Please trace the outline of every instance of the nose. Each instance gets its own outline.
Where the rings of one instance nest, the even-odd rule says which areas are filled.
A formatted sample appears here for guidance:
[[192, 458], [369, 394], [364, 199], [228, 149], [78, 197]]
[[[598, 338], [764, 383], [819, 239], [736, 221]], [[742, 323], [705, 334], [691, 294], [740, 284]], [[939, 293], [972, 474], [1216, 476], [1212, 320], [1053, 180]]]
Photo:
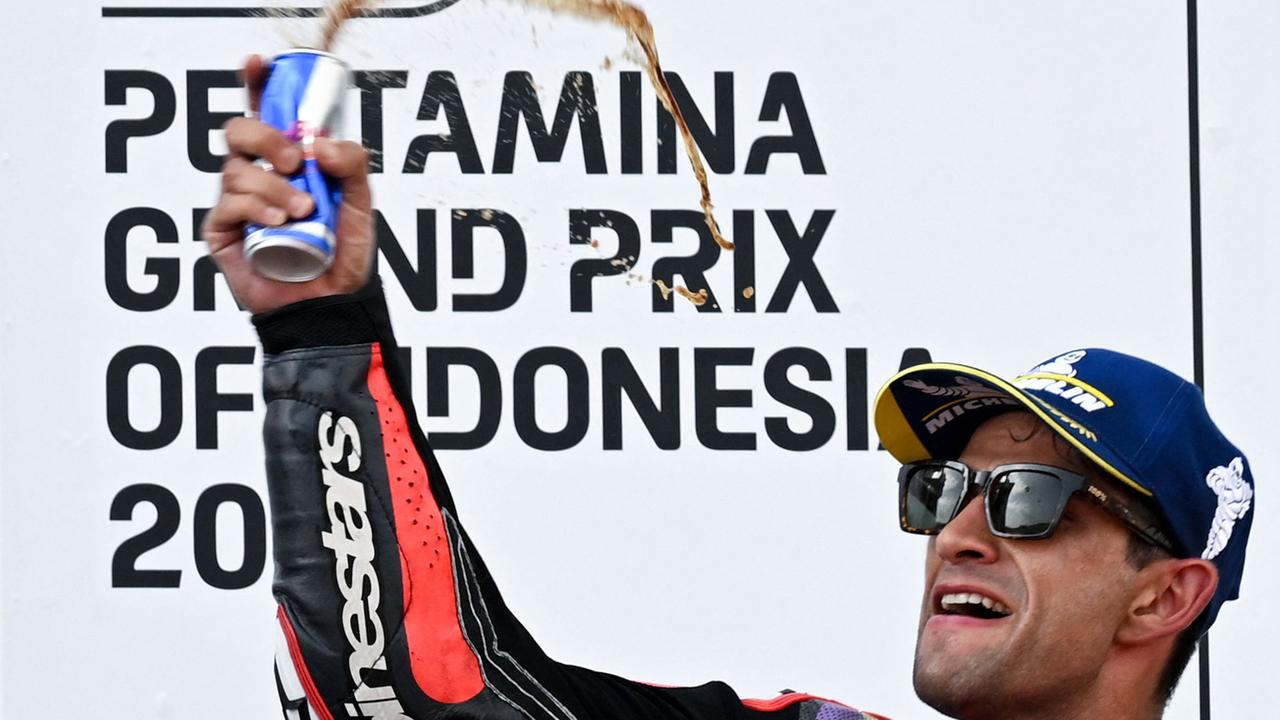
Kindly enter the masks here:
[[992, 563], [998, 558], [997, 538], [991, 534], [986, 520], [983, 497], [979, 496], [971, 499], [955, 518], [943, 528], [936, 538], [934, 550], [941, 560], [953, 563], [969, 562]]

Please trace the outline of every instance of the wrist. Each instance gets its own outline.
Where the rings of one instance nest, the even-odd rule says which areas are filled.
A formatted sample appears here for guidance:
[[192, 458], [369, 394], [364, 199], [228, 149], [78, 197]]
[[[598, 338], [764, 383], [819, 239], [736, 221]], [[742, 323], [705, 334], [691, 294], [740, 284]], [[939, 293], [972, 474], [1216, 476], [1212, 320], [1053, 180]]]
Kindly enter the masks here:
[[331, 295], [306, 299], [253, 315], [252, 319], [266, 354], [274, 354], [301, 348], [369, 343], [379, 339], [380, 318], [385, 318], [386, 314], [380, 279], [375, 275], [364, 287], [354, 293]]

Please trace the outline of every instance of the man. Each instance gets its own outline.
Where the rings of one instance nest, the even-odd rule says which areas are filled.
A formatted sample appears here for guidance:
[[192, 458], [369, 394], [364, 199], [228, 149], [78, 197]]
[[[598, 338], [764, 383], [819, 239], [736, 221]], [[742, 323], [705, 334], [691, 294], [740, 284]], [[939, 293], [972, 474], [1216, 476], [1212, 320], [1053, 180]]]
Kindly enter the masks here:
[[[255, 274], [241, 253], [245, 222], [275, 225], [311, 214], [311, 200], [283, 179], [303, 161], [299, 149], [267, 125], [243, 117], [228, 124], [222, 197], [206, 217], [202, 235], [240, 304], [251, 310], [264, 347], [265, 440], [276, 568], [273, 590], [278, 602], [277, 682], [286, 719], [303, 719], [692, 720], [867, 720], [874, 717], [826, 700], [792, 692], [768, 701], [742, 700], [723, 682], [688, 688], [657, 687], [551, 660], [510, 612], [461, 524], [443, 475], [417, 423], [378, 282], [367, 282], [375, 248], [365, 153], [358, 145], [320, 139], [314, 149], [320, 168], [343, 184], [335, 263], [323, 277], [303, 284], [276, 283]], [[245, 68], [254, 111], [266, 69], [256, 57]]]
[[905, 531], [930, 535], [913, 681], [920, 697], [938, 710], [958, 718], [1158, 718], [1202, 633], [1212, 624], [1222, 603], [1237, 596], [1252, 516], [1253, 484], [1245, 457], [1213, 425], [1197, 387], [1151, 363], [1107, 350], [1089, 349], [1062, 354], [1010, 382], [975, 368], [945, 364], [918, 365], [889, 380], [877, 399], [874, 419], [883, 444], [900, 462], [900, 522]]
[[[1236, 595], [1251, 516], [1252, 485], [1244, 458], [1211, 426], [1195, 389], [1146, 362], [1091, 349], [1065, 355], [1011, 384], [978, 370], [950, 365], [919, 366], [890, 381], [877, 400], [876, 423], [885, 447], [906, 464], [900, 478], [903, 529], [931, 535], [915, 679], [922, 699], [956, 717], [1156, 717], [1175, 678], [1194, 639], [1211, 623], [1222, 601]], [[355, 144], [320, 141], [315, 150], [322, 169], [342, 182], [344, 195], [334, 268], [318, 280], [290, 286], [256, 276], [241, 255], [244, 223], [275, 224], [310, 213], [310, 200], [283, 180], [302, 161], [299, 151], [276, 131], [251, 119], [230, 122], [222, 198], [207, 216], [203, 235], [238, 300], [252, 312], [265, 349], [266, 442], [280, 626], [276, 674], [286, 718], [738, 719], [855, 720], [873, 716], [795, 692], [770, 701], [742, 700], [721, 682], [690, 688], [659, 688], [552, 661], [508, 610], [459, 521], [444, 478], [416, 422], [379, 285], [367, 283], [374, 247], [365, 153]], [[245, 67], [253, 101], [266, 71], [255, 58]]]

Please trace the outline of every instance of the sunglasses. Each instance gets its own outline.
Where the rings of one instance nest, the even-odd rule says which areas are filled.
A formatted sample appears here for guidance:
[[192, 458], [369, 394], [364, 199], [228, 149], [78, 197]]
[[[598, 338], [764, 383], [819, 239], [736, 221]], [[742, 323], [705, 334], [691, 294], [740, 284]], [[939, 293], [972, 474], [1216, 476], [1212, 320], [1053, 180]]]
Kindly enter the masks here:
[[1120, 502], [1105, 490], [1089, 482], [1081, 474], [1052, 466], [1036, 464], [1011, 464], [998, 466], [988, 471], [979, 471], [957, 461], [929, 460], [904, 465], [899, 473], [899, 504], [901, 528], [910, 534], [935, 535], [958, 515], [970, 499], [980, 492], [983, 496], [988, 527], [992, 534], [1000, 538], [1043, 539], [1053, 534], [1072, 495], [1080, 492], [1117, 517], [1144, 539], [1173, 553], [1173, 544], [1159, 528], [1156, 519], [1146, 511]]

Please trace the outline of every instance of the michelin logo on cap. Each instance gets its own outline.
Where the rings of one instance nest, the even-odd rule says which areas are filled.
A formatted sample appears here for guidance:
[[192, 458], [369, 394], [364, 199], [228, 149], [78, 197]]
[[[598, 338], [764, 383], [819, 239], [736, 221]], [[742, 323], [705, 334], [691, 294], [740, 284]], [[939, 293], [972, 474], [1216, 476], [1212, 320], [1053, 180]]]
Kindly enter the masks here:
[[1102, 392], [1088, 384], [1076, 379], [1077, 371], [1073, 365], [1086, 357], [1087, 351], [1078, 350], [1061, 355], [1050, 361], [1034, 367], [1027, 373], [1014, 379], [1013, 385], [1020, 389], [1044, 392], [1069, 400], [1088, 413], [1114, 406], [1114, 402]]
[[1072, 377], [1076, 375], [1075, 363], [1081, 360], [1086, 356], [1087, 352], [1082, 349], [1064, 354], [1048, 362], [1032, 368], [1026, 375], [1033, 375], [1043, 373]]
[[1218, 502], [1214, 517], [1201, 558], [1210, 561], [1224, 550], [1231, 536], [1235, 523], [1244, 517], [1250, 508], [1254, 490], [1244, 478], [1243, 457], [1236, 457], [1228, 465], [1215, 467], [1207, 474], [1206, 483], [1217, 497]]
[[1005, 393], [968, 377], [958, 375], [954, 377], [955, 385], [936, 386], [917, 379], [906, 380], [903, 384], [922, 393], [945, 401], [921, 418], [926, 430], [931, 436], [967, 411], [977, 410], [994, 405], [1017, 405], [1018, 401], [1010, 397]]
[[1003, 396], [1004, 394], [989, 387], [979, 382], [963, 376], [956, 376], [954, 381], [958, 384], [951, 386], [935, 386], [916, 379], [905, 380], [903, 384], [928, 395], [940, 397], [978, 397]]

